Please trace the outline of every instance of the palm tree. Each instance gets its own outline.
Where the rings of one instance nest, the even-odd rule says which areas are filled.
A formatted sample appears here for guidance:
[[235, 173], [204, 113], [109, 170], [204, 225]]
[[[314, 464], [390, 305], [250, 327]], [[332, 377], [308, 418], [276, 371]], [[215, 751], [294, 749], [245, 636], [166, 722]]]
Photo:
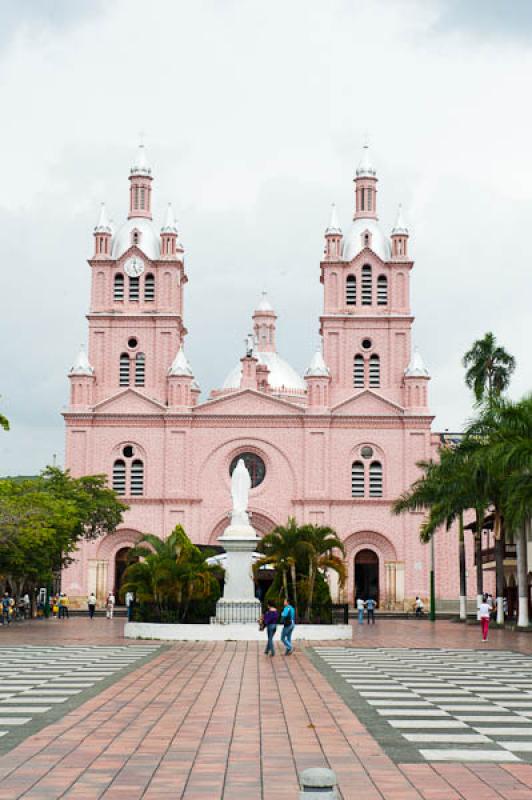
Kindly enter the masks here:
[[[508, 530], [516, 542], [519, 607], [518, 626], [528, 626], [528, 576], [527, 553], [527, 531], [532, 515], [532, 394], [515, 403], [502, 399], [484, 410], [475, 427], [476, 434], [484, 441], [484, 459], [491, 474], [497, 476], [499, 483], [497, 487], [495, 509], [499, 511], [499, 530]], [[500, 622], [504, 618], [499, 614]]]
[[208, 598], [216, 591], [222, 568], [207, 563], [208, 554], [199, 550], [189, 539], [182, 527], [178, 525], [165, 541], [152, 534], [145, 534], [138, 545], [130, 551], [129, 560], [142, 559], [128, 565], [125, 574], [124, 591], [133, 591], [141, 602], [154, 603], [160, 613], [171, 604], [177, 605], [181, 621], [185, 619], [192, 601]]
[[466, 352], [463, 358], [463, 365], [467, 370], [465, 378], [466, 385], [473, 390], [477, 404], [486, 400], [490, 402], [506, 390], [509, 384], [511, 375], [515, 369], [515, 358], [507, 353], [503, 347], [497, 345], [495, 335], [489, 331], [483, 338], [475, 341], [469, 351]]
[[307, 543], [308, 563], [308, 597], [305, 620], [310, 621], [314, 596], [316, 578], [319, 571], [334, 570], [338, 575], [341, 588], [345, 584], [346, 576], [345, 561], [334, 552], [339, 550], [345, 558], [345, 547], [343, 543], [338, 537], [333, 529], [327, 526], [305, 525], [303, 529], [303, 534]]
[[269, 533], [265, 535], [256, 550], [264, 555], [255, 562], [255, 570], [265, 565], [272, 565], [281, 572], [284, 596], [289, 599], [288, 580], [290, 574], [292, 590], [292, 600], [297, 610], [297, 561], [303, 557], [308, 548], [302, 529], [297, 524], [296, 519], [291, 516], [285, 526], [278, 525]]

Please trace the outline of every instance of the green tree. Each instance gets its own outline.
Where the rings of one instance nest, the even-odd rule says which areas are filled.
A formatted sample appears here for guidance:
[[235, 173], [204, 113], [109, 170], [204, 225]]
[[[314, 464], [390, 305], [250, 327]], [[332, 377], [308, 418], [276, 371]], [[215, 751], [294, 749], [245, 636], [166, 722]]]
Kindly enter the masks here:
[[487, 332], [483, 338], [475, 341], [469, 351], [466, 352], [463, 358], [463, 364], [466, 369], [465, 381], [467, 386], [472, 389], [477, 403], [485, 401], [491, 402], [494, 398], [500, 396], [508, 387], [512, 373], [515, 369], [515, 358], [507, 353], [505, 349], [497, 344], [493, 333]]
[[138, 602], [155, 606], [158, 618], [163, 618], [168, 612], [175, 611], [180, 622], [186, 620], [192, 603], [219, 597], [219, 581], [224, 571], [218, 566], [208, 564], [209, 554], [202, 551], [191, 542], [181, 525], [178, 525], [164, 541], [151, 533], [144, 535], [138, 545], [130, 551], [129, 559], [141, 559], [126, 568], [122, 590], [134, 592]]
[[3, 430], [8, 431], [10, 429], [10, 425], [8, 420], [4, 415], [0, 414], [0, 428], [5, 429]]
[[304, 619], [309, 622], [311, 618], [316, 578], [320, 571], [325, 572], [330, 569], [338, 574], [340, 586], [344, 586], [346, 578], [346, 570], [343, 558], [337, 555], [338, 550], [345, 558], [345, 547], [332, 528], [325, 526], [305, 525], [304, 530], [304, 537], [307, 545], [308, 561], [308, 601]]

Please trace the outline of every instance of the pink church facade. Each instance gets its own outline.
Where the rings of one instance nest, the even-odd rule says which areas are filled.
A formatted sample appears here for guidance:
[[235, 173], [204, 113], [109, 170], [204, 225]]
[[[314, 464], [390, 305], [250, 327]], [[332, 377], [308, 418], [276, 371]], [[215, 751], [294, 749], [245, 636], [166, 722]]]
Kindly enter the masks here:
[[[374, 594], [382, 607], [403, 609], [428, 592], [429, 548], [419, 543], [420, 513], [393, 517], [390, 505], [418, 475], [417, 461], [436, 455], [439, 436], [432, 433], [428, 396], [429, 375], [411, 341], [410, 281], [413, 265], [408, 252], [409, 236], [400, 212], [389, 237], [383, 231], [377, 218], [377, 177], [366, 147], [355, 177], [355, 213], [349, 229], [343, 234], [333, 208], [318, 277], [323, 285], [323, 308], [320, 320], [321, 346], [302, 377], [277, 352], [275, 311], [264, 293], [254, 312], [247, 349], [222, 386], [203, 401], [184, 351], [185, 328], [183, 297], [187, 281], [183, 252], [171, 206], [160, 230], [152, 222], [152, 173], [141, 146], [129, 175], [129, 214], [121, 228], [114, 232], [103, 206], [94, 234], [94, 253], [89, 262], [92, 275], [87, 354], [82, 350], [70, 372], [70, 403], [64, 414], [66, 426], [66, 465], [74, 475], [104, 473], [130, 507], [117, 533], [81, 546], [74, 563], [64, 572], [62, 586], [81, 605], [91, 590], [101, 599], [119, 584], [127, 552], [146, 531], [165, 537], [179, 522], [197, 544], [215, 544], [227, 524], [230, 507], [230, 472], [238, 457], [244, 456], [254, 484], [249, 496], [252, 523], [260, 535], [289, 519], [332, 526], [345, 543], [348, 583], [340, 599], [353, 602], [355, 591]], [[437, 596], [457, 606], [458, 558], [456, 537], [447, 534], [436, 538]]]

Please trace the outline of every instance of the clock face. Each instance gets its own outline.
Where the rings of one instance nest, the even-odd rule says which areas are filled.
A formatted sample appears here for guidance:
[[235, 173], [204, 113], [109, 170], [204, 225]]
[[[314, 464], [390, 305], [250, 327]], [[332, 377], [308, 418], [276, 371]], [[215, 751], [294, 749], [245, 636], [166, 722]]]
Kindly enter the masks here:
[[144, 269], [144, 264], [142, 260], [137, 256], [133, 256], [127, 260], [124, 266], [124, 269], [127, 275], [131, 277], [139, 277], [143, 273]]

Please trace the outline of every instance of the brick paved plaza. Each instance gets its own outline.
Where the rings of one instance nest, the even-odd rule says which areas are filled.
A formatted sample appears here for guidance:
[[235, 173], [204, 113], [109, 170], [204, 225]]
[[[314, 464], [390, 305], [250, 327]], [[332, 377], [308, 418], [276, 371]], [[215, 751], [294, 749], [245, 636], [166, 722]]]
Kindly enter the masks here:
[[[422, 648], [426, 665], [442, 647], [447, 673], [452, 668], [454, 651], [466, 683], [469, 671], [463, 659], [484, 660], [485, 689], [492, 692], [489, 715], [492, 720], [494, 703], [513, 706], [497, 689], [510, 681], [511, 669], [501, 678], [501, 659], [517, 659], [518, 670], [526, 669], [532, 650], [532, 636], [494, 630], [482, 656], [477, 628], [444, 622], [382, 620], [373, 628], [354, 626], [353, 641], [335, 646], [300, 646], [294, 657], [266, 659], [257, 643], [190, 643], [156, 647], [154, 642], [125, 643], [121, 636], [124, 621], [72, 619], [65, 622], [35, 622], [0, 629], [3, 657], [0, 708], [29, 706], [25, 722], [1, 738], [4, 755], [0, 757], [0, 799], [39, 798], [117, 799], [194, 798], [204, 800], [220, 798], [295, 800], [298, 796], [297, 773], [308, 766], [329, 766], [337, 773], [342, 800], [459, 800], [524, 800], [532, 797], [531, 753], [507, 750], [492, 741], [470, 744], [471, 749], [502, 753], [491, 763], [476, 761], [428, 760], [418, 753], [430, 746], [402, 738], [402, 730], [389, 725], [389, 720], [412, 720], [415, 728], [406, 730], [407, 736], [428, 735], [418, 713], [393, 715], [393, 697], [360, 697], [366, 680], [381, 680], [382, 663], [365, 671], [363, 681], [351, 676], [352, 688], [333, 666], [351, 655], [379, 660], [379, 648], [392, 648], [386, 672], [403, 685], [412, 684], [399, 661], [412, 665], [413, 648]], [[453, 691], [442, 689], [443, 669], [440, 681], [436, 676], [437, 692], [451, 700], [435, 699], [436, 684], [426, 688], [425, 696], [408, 703], [414, 713], [438, 702], [449, 709], [458, 681], [453, 678]], [[520, 698], [530, 690], [524, 677], [517, 690]], [[456, 710], [444, 713], [444, 720], [455, 720], [460, 713]], [[496, 706], [505, 718], [516, 710]], [[367, 705], [358, 718], [350, 708]], [[386, 711], [375, 725], [375, 708]], [[384, 699], [386, 708], [366, 702]], [[316, 668], [326, 655], [330, 665]], [[520, 716], [527, 727], [530, 713]], [[455, 745], [436, 744], [445, 751]], [[445, 736], [445, 728], [432, 733]]]

